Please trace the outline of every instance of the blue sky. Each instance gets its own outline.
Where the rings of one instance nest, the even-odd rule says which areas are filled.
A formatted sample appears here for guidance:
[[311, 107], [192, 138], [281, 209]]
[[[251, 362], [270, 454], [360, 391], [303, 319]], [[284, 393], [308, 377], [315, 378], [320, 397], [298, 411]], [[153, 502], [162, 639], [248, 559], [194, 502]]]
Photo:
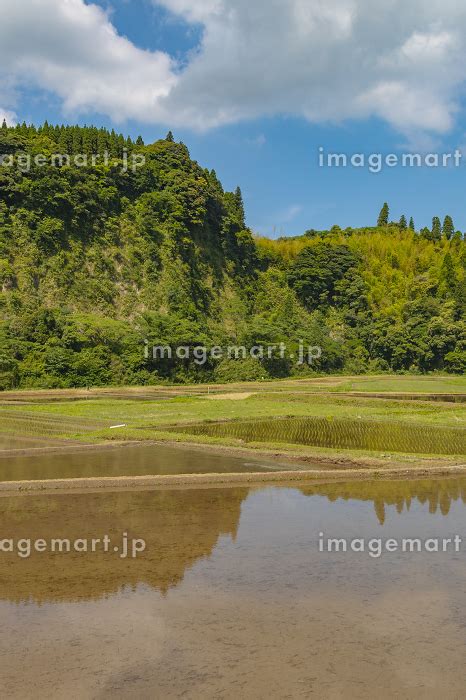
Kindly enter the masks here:
[[[168, 128], [189, 147], [192, 157], [206, 167], [215, 168], [226, 189], [242, 186], [248, 223], [257, 232], [271, 236], [300, 234], [309, 228], [373, 225], [383, 201], [389, 201], [392, 217], [413, 216], [418, 227], [430, 224], [433, 215], [451, 214], [458, 229], [466, 230], [466, 213], [463, 206], [466, 162], [459, 168], [384, 168], [380, 174], [370, 173], [367, 168], [319, 168], [318, 147], [328, 152], [362, 153], [447, 152], [466, 145], [463, 98], [466, 58], [459, 37], [466, 24], [466, 12], [448, 0], [436, 5], [434, 16], [417, 0], [391, 4], [393, 32], [399, 31], [399, 38], [387, 38], [388, 24], [378, 46], [374, 39], [379, 29], [381, 3], [364, 0], [330, 0], [323, 4], [315, 0], [270, 0], [253, 7], [244, 0], [96, 0], [23, 0], [20, 6], [30, 5], [32, 42], [14, 42], [0, 74], [0, 113], [17, 120], [100, 124], [152, 141], [165, 135]], [[3, 0], [8, 40], [15, 41], [15, 31], [29, 34], [24, 22], [16, 24], [16, 2]], [[33, 22], [34, 12], [38, 12], [39, 31]], [[29, 59], [31, 67], [26, 78], [24, 66]]]

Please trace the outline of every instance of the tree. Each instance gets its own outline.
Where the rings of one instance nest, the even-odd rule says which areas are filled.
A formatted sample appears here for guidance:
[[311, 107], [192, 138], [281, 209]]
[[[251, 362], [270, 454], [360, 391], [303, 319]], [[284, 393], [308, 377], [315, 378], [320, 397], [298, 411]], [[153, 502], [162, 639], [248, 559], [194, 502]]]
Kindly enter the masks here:
[[[225, 192], [214, 171], [201, 168], [181, 143], [170, 143], [162, 139], [143, 149], [147, 165], [123, 175], [118, 167], [101, 159], [98, 168], [52, 167], [35, 168], [23, 173], [5, 166], [0, 174], [0, 390], [15, 387], [60, 387], [106, 384], [211, 381], [302, 375], [289, 355], [247, 360], [211, 358], [199, 366], [192, 356], [153, 361], [143, 353], [145, 338], [149, 346], [194, 347], [276, 345], [286, 339], [295, 358], [299, 342], [322, 348], [322, 357], [311, 368], [314, 372], [342, 370], [349, 372], [403, 370], [465, 372], [466, 246], [459, 232], [434, 244], [431, 227], [410, 234], [388, 221], [388, 204], [383, 214], [383, 227], [311, 229], [303, 235], [275, 240], [254, 236], [244, 224], [244, 204], [240, 188]], [[0, 116], [0, 153], [62, 153], [134, 150], [133, 140], [100, 128], [43, 124], [38, 130], [31, 125], [4, 126]], [[451, 224], [446, 216], [442, 229], [447, 233]]]
[[8, 127], [7, 126], [6, 119], [4, 118], [2, 123], [2, 127], [1, 127], [3, 131], [6, 131]]
[[447, 240], [451, 240], [455, 232], [453, 221], [451, 216], [447, 215], [444, 220], [442, 230], [442, 232], [444, 236]]
[[402, 215], [399, 222], [399, 228], [402, 230], [406, 230], [407, 228], [407, 221], [405, 215]]
[[389, 213], [389, 207], [387, 203], [385, 202], [379, 214], [377, 225], [379, 227], [387, 226], [388, 225]]
[[415, 231], [415, 225], [413, 217], [410, 217], [409, 224], [409, 229], [413, 231]]
[[167, 134], [165, 140], [169, 142], [174, 142], [174, 137], [172, 131], [170, 130]]
[[100, 128], [97, 137], [97, 152], [102, 155], [106, 151], [108, 150], [108, 132], [104, 128]]
[[234, 196], [235, 198], [235, 202], [240, 220], [243, 227], [244, 225], [245, 215], [244, 204], [241, 190], [239, 186], [235, 190]]
[[83, 142], [82, 137], [83, 135], [81, 130], [77, 127], [73, 128], [72, 145], [72, 154], [75, 155], [81, 154], [83, 150]]
[[311, 310], [327, 305], [333, 301], [337, 292], [337, 284], [352, 268], [356, 268], [358, 260], [354, 253], [345, 245], [330, 245], [320, 242], [315, 245], [304, 248], [298, 255], [290, 270], [289, 279], [290, 284], [305, 307]]
[[432, 220], [432, 229], [431, 231], [432, 235], [432, 239], [433, 241], [437, 241], [441, 240], [441, 232], [442, 234], [441, 223], [439, 217], [435, 216], [434, 216]]
[[447, 296], [452, 295], [456, 287], [457, 282], [454, 265], [451, 254], [447, 252], [444, 257], [440, 271], [440, 283], [441, 291]]
[[136, 140], [136, 145], [139, 146], [144, 146], [144, 142], [141, 136], [139, 135]]
[[461, 348], [453, 350], [445, 355], [445, 366], [447, 370], [451, 372], [456, 373], [463, 375], [466, 373], [466, 350]]

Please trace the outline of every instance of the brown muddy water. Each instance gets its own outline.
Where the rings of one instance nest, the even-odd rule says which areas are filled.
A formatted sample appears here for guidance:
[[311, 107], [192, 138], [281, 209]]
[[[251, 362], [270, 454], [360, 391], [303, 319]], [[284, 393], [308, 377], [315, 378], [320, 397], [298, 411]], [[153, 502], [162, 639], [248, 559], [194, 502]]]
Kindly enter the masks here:
[[[98, 477], [140, 476], [155, 475], [216, 473], [245, 472], [264, 472], [283, 469], [283, 462], [224, 454], [220, 456], [206, 451], [180, 447], [171, 447], [160, 444], [113, 446], [72, 452], [63, 452], [63, 442], [61, 451], [51, 452], [28, 450], [27, 454], [15, 453], [5, 453], [3, 457], [0, 448], [0, 481]], [[55, 446], [51, 443], [35, 443], [20, 441], [9, 444], [2, 449]], [[292, 467], [287, 463], [287, 468], [299, 468], [299, 464]], [[309, 463], [301, 467], [310, 468]]]
[[335, 483], [299, 487], [221, 488], [105, 493], [9, 496], [0, 498], [0, 530], [2, 538], [87, 538], [109, 536], [118, 543], [123, 532], [146, 541], [146, 551], [135, 559], [123, 559], [113, 552], [55, 554], [35, 552], [23, 560], [15, 553], [0, 552], [0, 669], [2, 697], [27, 699], [180, 698], [209, 700], [216, 698], [421, 699], [464, 698], [466, 683], [465, 647], [466, 637], [466, 547], [459, 553], [386, 553], [376, 560], [366, 553], [318, 552], [319, 531], [327, 537], [390, 538], [466, 536], [466, 479]]
[[63, 441], [56, 441], [48, 439], [34, 438], [30, 438], [26, 436], [17, 436], [5, 434], [0, 434], [0, 457], [5, 450], [16, 450], [20, 449], [22, 450], [34, 448], [53, 447], [63, 445]]

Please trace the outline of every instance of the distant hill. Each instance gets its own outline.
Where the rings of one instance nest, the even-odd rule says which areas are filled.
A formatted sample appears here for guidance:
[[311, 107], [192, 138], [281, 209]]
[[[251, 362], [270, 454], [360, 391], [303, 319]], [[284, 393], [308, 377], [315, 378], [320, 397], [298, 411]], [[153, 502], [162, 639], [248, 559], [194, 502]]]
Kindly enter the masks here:
[[[0, 153], [5, 155], [0, 174], [0, 388], [19, 386], [59, 387], [110, 384], [142, 384], [163, 381], [222, 381], [294, 375], [318, 371], [444, 370], [463, 373], [466, 367], [465, 298], [466, 243], [460, 234], [435, 240], [394, 224], [373, 228], [306, 232], [304, 236], [274, 241], [254, 236], [246, 225], [241, 191], [225, 192], [214, 171], [205, 170], [190, 158], [186, 145], [174, 142], [173, 135], [149, 145], [92, 127], [57, 127], [46, 124], [38, 129], [24, 125], [0, 129]], [[210, 358], [202, 367], [189, 358], [155, 361], [144, 356], [145, 345], [195, 346], [262, 345], [285, 342], [291, 350], [299, 343], [322, 346], [322, 356], [310, 366], [298, 366], [289, 356], [239, 360]], [[52, 164], [52, 155], [88, 155], [87, 166]], [[132, 155], [145, 157], [144, 166], [127, 170], [123, 166]], [[33, 163], [38, 155], [45, 162]]]

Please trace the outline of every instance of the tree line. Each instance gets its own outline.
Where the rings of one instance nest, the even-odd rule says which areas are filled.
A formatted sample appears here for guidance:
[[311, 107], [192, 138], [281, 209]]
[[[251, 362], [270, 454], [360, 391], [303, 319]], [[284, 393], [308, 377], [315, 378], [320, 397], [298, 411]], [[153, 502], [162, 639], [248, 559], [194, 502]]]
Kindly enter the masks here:
[[[438, 241], [443, 237], [447, 240], [451, 240], [454, 237], [461, 239], [464, 237], [460, 231], [456, 230], [451, 215], [446, 215], [443, 221], [443, 225], [439, 216], [434, 216], [432, 220], [432, 228], [424, 227], [420, 229], [420, 235], [427, 240]], [[385, 202], [382, 207], [377, 220], [377, 227], [385, 227], [389, 225], [389, 218], [390, 212], [388, 203]], [[413, 217], [410, 217], [409, 224], [405, 215], [402, 215], [397, 225], [400, 230], [404, 230], [408, 229], [416, 231]]]
[[[465, 302], [466, 298], [466, 246], [461, 234], [425, 236], [414, 230], [414, 221], [389, 222], [388, 204], [379, 226], [355, 229], [335, 226], [327, 232], [310, 229], [301, 236], [274, 240], [254, 235], [246, 224], [242, 190], [225, 191], [214, 170], [205, 169], [191, 159], [188, 149], [169, 132], [166, 137], [147, 145], [95, 127], [52, 126], [46, 123], [41, 126], [0, 127], [0, 153], [58, 153], [65, 144], [77, 149], [98, 148], [138, 148], [145, 156], [145, 165], [134, 172], [124, 172], [113, 163], [76, 168], [71, 165], [33, 167], [27, 172], [0, 167], [0, 387], [64, 387], [94, 385], [245, 380], [308, 375], [318, 372], [464, 372], [466, 368]], [[285, 342], [291, 356], [300, 344], [322, 347], [322, 356], [311, 364], [299, 366], [288, 355], [242, 359], [211, 359], [199, 367], [191, 357], [153, 360], [144, 356], [145, 345], [195, 346], [270, 345]]]

